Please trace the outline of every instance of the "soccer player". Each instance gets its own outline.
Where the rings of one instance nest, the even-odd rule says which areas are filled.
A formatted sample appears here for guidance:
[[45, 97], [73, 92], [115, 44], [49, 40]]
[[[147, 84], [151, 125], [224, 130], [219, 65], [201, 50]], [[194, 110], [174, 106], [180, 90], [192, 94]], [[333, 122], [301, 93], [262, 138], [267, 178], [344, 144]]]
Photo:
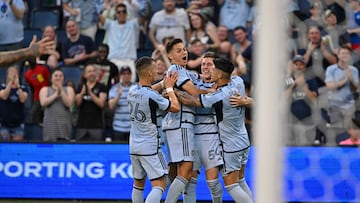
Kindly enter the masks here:
[[173, 91], [173, 86], [177, 79], [177, 72], [169, 73], [163, 83], [169, 96], [169, 100], [163, 97], [157, 92], [150, 88], [156, 77], [156, 63], [149, 57], [142, 57], [136, 61], [136, 70], [139, 76], [139, 83], [130, 88], [127, 99], [129, 104], [129, 108], [131, 116], [130, 147], [130, 154], [133, 170], [134, 184], [132, 194], [132, 203], [139, 203], [144, 201], [143, 192], [146, 175], [151, 180], [152, 188], [151, 192], [148, 195], [145, 202], [153, 203], [154, 202], [160, 202], [163, 193], [165, 189], [166, 183], [167, 165], [161, 150], [158, 131], [156, 125], [156, 112], [158, 109], [163, 110], [167, 110], [170, 112], [178, 112], [180, 107], [178, 100]]
[[[186, 186], [191, 178], [193, 167], [193, 139], [194, 107], [188, 106], [181, 104], [180, 111], [176, 113], [169, 112], [165, 117], [162, 126], [165, 133], [169, 155], [169, 164], [177, 164], [177, 176], [171, 183], [165, 202], [168, 203], [173, 203], [177, 202], [178, 198], [184, 190]], [[181, 39], [175, 38], [167, 44], [166, 49], [169, 58], [172, 64], [169, 68], [167, 73], [178, 72], [178, 79], [176, 83], [176, 87], [181, 90], [185, 91], [191, 95], [195, 95], [208, 93], [210, 90], [201, 90], [195, 87], [191, 79], [190, 74], [185, 68], [188, 60], [188, 53], [184, 44]]]
[[[214, 112], [212, 108], [206, 108], [196, 107], [195, 110], [194, 137], [195, 148], [194, 153], [194, 163], [192, 175], [192, 181], [189, 182], [184, 192], [184, 202], [187, 203], [196, 202], [196, 185], [197, 177], [203, 163], [206, 171], [206, 181], [211, 193], [213, 203], [217, 203], [222, 202], [222, 186], [218, 179], [219, 166], [223, 165], [223, 160], [221, 155], [221, 151], [218, 130], [214, 117]], [[215, 54], [211, 52], [207, 52], [202, 56], [201, 69], [202, 79], [200, 78], [193, 83], [200, 89], [210, 89], [214, 83], [211, 83], [211, 70], [214, 66], [213, 60], [215, 59]]]
[[211, 81], [215, 83], [218, 88], [216, 92], [201, 95], [198, 97], [191, 97], [183, 92], [177, 95], [181, 103], [192, 105], [199, 107], [211, 107], [215, 110], [217, 123], [219, 130], [220, 140], [222, 148], [224, 164], [222, 171], [225, 187], [236, 203], [250, 203], [252, 202], [250, 189], [247, 191], [248, 187], [243, 190], [244, 183], [241, 183], [239, 178], [244, 176], [244, 170], [248, 159], [248, 155], [250, 147], [250, 143], [244, 122], [245, 111], [245, 107], [232, 107], [230, 103], [230, 97], [235, 96], [239, 93], [245, 98], [245, 90], [243, 82], [240, 77], [231, 78], [231, 74], [234, 68], [233, 64], [227, 60], [223, 59], [215, 59], [214, 62], [215, 66], [212, 70], [211, 75]]

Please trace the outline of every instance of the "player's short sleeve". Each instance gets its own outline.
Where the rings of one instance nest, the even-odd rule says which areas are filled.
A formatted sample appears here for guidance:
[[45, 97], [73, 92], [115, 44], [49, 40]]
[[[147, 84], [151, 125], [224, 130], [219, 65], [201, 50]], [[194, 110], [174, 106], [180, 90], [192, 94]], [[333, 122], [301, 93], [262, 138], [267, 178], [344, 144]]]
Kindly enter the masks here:
[[200, 98], [200, 102], [202, 107], [206, 108], [210, 108], [216, 103], [224, 99], [224, 94], [222, 92], [218, 91], [216, 92], [205, 94], [201, 94], [199, 98]]
[[152, 91], [150, 97], [155, 103], [157, 103], [160, 110], [166, 111], [168, 110], [170, 106], [170, 102], [169, 100], [165, 98], [157, 92], [156, 91]]
[[177, 65], [171, 65], [168, 71], [168, 74], [174, 72], [178, 72], [178, 80], [176, 82], [176, 86], [181, 89], [182, 85], [183, 85], [187, 82], [191, 80], [191, 79], [186, 69], [182, 68]]

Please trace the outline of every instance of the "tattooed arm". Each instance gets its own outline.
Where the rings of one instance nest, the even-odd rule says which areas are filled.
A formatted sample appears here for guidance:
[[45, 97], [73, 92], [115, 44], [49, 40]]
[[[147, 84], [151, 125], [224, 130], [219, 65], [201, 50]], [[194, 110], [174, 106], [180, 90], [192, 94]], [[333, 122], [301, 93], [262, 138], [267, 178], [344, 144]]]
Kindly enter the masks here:
[[175, 93], [178, 98], [178, 99], [180, 102], [181, 103], [188, 106], [192, 106], [201, 107], [201, 103], [199, 97], [200, 96], [193, 96], [188, 93], [185, 91], [181, 91], [177, 89], [174, 89]]
[[47, 37], [46, 37], [41, 40], [37, 42], [36, 43], [37, 39], [35, 35], [29, 47], [13, 51], [1, 52], [0, 53], [0, 65], [1, 67], [5, 67], [17, 62], [27, 59], [31, 57], [36, 57], [47, 53], [47, 51], [53, 49], [54, 45], [54, 41], [49, 41]]

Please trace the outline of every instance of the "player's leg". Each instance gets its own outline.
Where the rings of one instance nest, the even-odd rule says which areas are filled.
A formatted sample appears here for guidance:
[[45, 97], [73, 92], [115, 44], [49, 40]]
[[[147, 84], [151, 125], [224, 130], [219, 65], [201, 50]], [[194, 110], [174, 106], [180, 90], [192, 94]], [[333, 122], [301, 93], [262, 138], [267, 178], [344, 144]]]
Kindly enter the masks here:
[[152, 180], [151, 179], [152, 188], [151, 192], [148, 195], [145, 202], [148, 203], [155, 203], [159, 202], [160, 203], [160, 201], [166, 187], [166, 177], [165, 175], [158, 179]]
[[130, 156], [130, 157], [132, 165], [132, 173], [134, 178], [134, 182], [132, 192], [132, 202], [135, 203], [143, 203], [144, 201], [144, 189], [145, 183], [146, 173], [142, 166], [141, 165], [139, 156], [131, 155]]
[[245, 179], [245, 172], [246, 164], [242, 165], [239, 175], [239, 184], [242, 189], [246, 192], [251, 199], [252, 199], [252, 193]]
[[188, 183], [185, 188], [183, 195], [183, 202], [186, 203], [195, 203], [196, 201], [196, 188], [198, 173], [198, 171], [192, 171], [192, 175], [189, 182]]
[[244, 152], [228, 153], [224, 152], [224, 166], [222, 171], [223, 175], [224, 184], [226, 189], [230, 195], [236, 203], [252, 203], [252, 201], [248, 194], [240, 187], [239, 181], [242, 153]]
[[167, 131], [166, 132], [167, 141], [169, 146], [169, 152], [171, 159], [173, 163], [178, 163], [177, 177], [174, 180], [170, 186], [165, 202], [168, 203], [175, 203], [178, 199], [182, 192], [183, 192], [191, 177], [193, 166], [193, 159], [192, 155], [193, 147], [193, 134], [192, 129], [182, 128], [184, 129], [179, 129], [175, 130]]
[[206, 180], [207, 184], [212, 196], [212, 202], [215, 203], [221, 203], [222, 201], [222, 195], [223, 191], [221, 183], [219, 181], [218, 176], [219, 168], [217, 167], [209, 169], [206, 172]]
[[200, 156], [201, 154], [201, 160], [206, 170], [206, 176], [207, 184], [212, 196], [212, 202], [217, 203], [222, 202], [222, 195], [223, 191], [222, 186], [218, 179], [219, 167], [223, 165], [223, 161], [222, 152], [221, 148], [218, 134], [212, 134], [214, 135], [200, 136], [200, 145], [199, 150], [201, 151]]
[[252, 193], [245, 179], [245, 175], [246, 165], [247, 163], [250, 150], [250, 148], [247, 149], [241, 152], [241, 167], [239, 175], [239, 182], [240, 186], [249, 196], [252, 200]]
[[146, 198], [146, 203], [160, 203], [161, 198], [166, 187], [167, 165], [163, 153], [159, 150], [158, 154], [150, 156], [143, 156], [140, 158], [141, 162], [142, 165], [145, 170], [147, 175], [150, 180], [152, 185], [152, 189]]
[[132, 203], [143, 203], [144, 201], [144, 190], [145, 182], [145, 178], [141, 179], [134, 179], [134, 183], [132, 191]]

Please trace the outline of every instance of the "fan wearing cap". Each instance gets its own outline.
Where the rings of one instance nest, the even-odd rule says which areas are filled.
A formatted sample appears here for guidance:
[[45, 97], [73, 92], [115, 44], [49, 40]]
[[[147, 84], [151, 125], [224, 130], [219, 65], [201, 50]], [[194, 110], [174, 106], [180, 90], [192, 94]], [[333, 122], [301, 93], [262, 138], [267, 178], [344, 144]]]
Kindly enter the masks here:
[[131, 82], [132, 74], [131, 68], [128, 66], [122, 66], [119, 73], [120, 77], [120, 82], [116, 84], [110, 89], [109, 94], [109, 100], [108, 102], [110, 110], [114, 110], [114, 114], [112, 126], [113, 130], [113, 140], [118, 141], [124, 141], [128, 142], [129, 140], [131, 126], [130, 119], [131, 121], [128, 105], [127, 98], [130, 87], [137, 83]]
[[350, 128], [348, 129], [346, 133], [349, 138], [348, 138], [344, 140], [340, 141], [339, 145], [360, 145], [360, 121], [355, 118], [352, 118], [352, 124]]
[[352, 49], [355, 50], [360, 51], [360, 35], [359, 37], [360, 31], [360, 1], [358, 0], [350, 0], [350, 3], [349, 1], [352, 10], [352, 14], [350, 11], [350, 17], [347, 24], [347, 31], [350, 35], [351, 39]]
[[214, 60], [215, 68], [212, 69], [211, 74], [211, 81], [215, 83], [218, 88], [216, 92], [206, 94], [202, 94], [196, 98], [191, 96], [191, 99], [182, 92], [177, 92], [177, 95], [180, 102], [199, 107], [213, 108], [215, 110], [217, 122], [219, 130], [220, 139], [222, 145], [224, 164], [222, 171], [225, 187], [235, 202], [242, 202], [247, 203], [252, 202], [251, 193], [248, 188], [243, 187], [239, 185], [240, 178], [244, 178], [245, 168], [248, 158], [250, 143], [244, 122], [245, 114], [245, 107], [232, 107], [230, 101], [231, 96], [238, 94], [245, 98], [246, 96], [244, 83], [240, 77], [231, 78], [231, 74], [235, 68], [229, 60], [218, 58]]
[[304, 57], [300, 55], [295, 55], [292, 60], [292, 66], [290, 75], [286, 82], [287, 87], [285, 91], [285, 97], [288, 102], [289, 100], [290, 108], [290, 113], [289, 118], [290, 122], [288, 124], [290, 134], [287, 140], [287, 145], [311, 145], [314, 141], [316, 134], [316, 125], [314, 117], [314, 108], [317, 100], [318, 92], [318, 84], [316, 78], [306, 75], [305, 62]]
[[323, 42], [330, 45], [331, 48], [334, 53], [338, 53], [337, 52], [340, 46], [345, 44], [349, 46], [350, 45], [351, 45], [350, 41], [350, 37], [348, 33], [346, 31], [345, 27], [341, 25], [338, 25], [337, 17], [333, 10], [329, 9], [325, 11], [324, 16], [325, 21], [326, 25], [323, 30], [328, 34], [321, 38]]

